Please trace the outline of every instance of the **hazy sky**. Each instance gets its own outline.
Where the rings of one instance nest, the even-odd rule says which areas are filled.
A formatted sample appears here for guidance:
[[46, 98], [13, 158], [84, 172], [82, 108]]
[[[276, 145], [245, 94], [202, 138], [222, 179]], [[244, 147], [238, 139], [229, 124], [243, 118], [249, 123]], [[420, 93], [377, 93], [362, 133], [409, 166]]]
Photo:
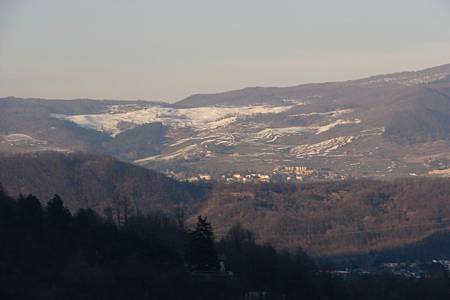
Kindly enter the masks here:
[[450, 62], [450, 0], [191, 0], [0, 0], [0, 96], [56, 98], [76, 98], [80, 97], [124, 99], [141, 99], [175, 101], [195, 93], [215, 92], [252, 86], [286, 86], [309, 82], [351, 79], [379, 73], [425, 68]]

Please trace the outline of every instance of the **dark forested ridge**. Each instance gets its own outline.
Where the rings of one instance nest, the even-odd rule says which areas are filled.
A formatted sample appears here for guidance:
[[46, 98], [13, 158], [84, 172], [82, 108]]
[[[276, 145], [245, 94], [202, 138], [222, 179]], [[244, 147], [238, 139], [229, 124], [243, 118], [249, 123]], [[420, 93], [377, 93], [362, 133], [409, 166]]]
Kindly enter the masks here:
[[363, 254], [343, 255], [328, 257], [326, 259], [332, 260], [335, 265], [344, 268], [351, 267], [376, 268], [381, 263], [388, 262], [392, 263], [415, 262], [423, 262], [437, 260], [450, 260], [450, 231], [437, 233], [417, 242], [399, 247], [377, 251], [372, 251]]
[[159, 154], [164, 137], [164, 133], [166, 129], [165, 126], [160, 123], [151, 123], [139, 126], [120, 133], [108, 142], [104, 144], [105, 152], [111, 155], [119, 157], [125, 160], [132, 160], [138, 157], [144, 157]]
[[257, 242], [271, 244], [278, 248], [295, 249], [300, 246], [312, 256], [333, 255], [343, 255], [351, 253], [365, 253], [400, 247], [418, 242], [430, 236], [450, 229], [450, 181], [446, 179], [430, 179], [422, 178], [391, 181], [357, 180], [300, 184], [188, 184], [175, 181], [163, 175], [107, 157], [81, 154], [49, 153], [6, 155], [0, 156], [0, 181], [8, 193], [13, 196], [32, 194], [41, 199], [48, 199], [58, 193], [72, 212], [80, 208], [91, 208], [103, 216], [109, 216], [120, 222], [126, 217], [157, 210], [173, 213], [182, 208], [189, 224], [194, 224], [199, 214], [208, 216], [216, 231], [217, 236], [222, 237], [237, 221], [254, 232]]
[[216, 185], [208, 198], [208, 204], [202, 207], [199, 213], [208, 215], [219, 232], [226, 231], [236, 219], [259, 235], [259, 242], [267, 242], [280, 247], [294, 248], [300, 246], [304, 248], [312, 255], [332, 255], [363, 252], [400, 247], [407, 244], [414, 243], [435, 233], [450, 230], [450, 181], [446, 179], [435, 179], [419, 178], [390, 181], [356, 180], [312, 183], [297, 185], [271, 184], [253, 185]]
[[[206, 218], [200, 218], [196, 228], [186, 228], [181, 218], [175, 219], [160, 213], [154, 213], [132, 217], [119, 226], [111, 221], [102, 218], [91, 209], [82, 209], [73, 214], [67, 209], [59, 196], [55, 196], [44, 205], [34, 196], [23, 196], [13, 200], [0, 189], [0, 299], [381, 299], [447, 299], [449, 291], [449, 278], [447, 273], [441, 269], [431, 272], [423, 279], [411, 279], [389, 275], [363, 275], [346, 280], [334, 275], [331, 267], [321, 267], [302, 251], [279, 252], [270, 246], [256, 244], [252, 233], [237, 224], [222, 238], [214, 240], [213, 229]], [[216, 265], [219, 258], [227, 264]], [[205, 244], [209, 250], [205, 253]]]
[[21, 154], [0, 154], [0, 181], [8, 193], [13, 196], [32, 194], [42, 199], [47, 199], [58, 193], [64, 199], [70, 210], [75, 211], [80, 208], [92, 208], [102, 215], [106, 209], [115, 208], [119, 205], [127, 205], [131, 215], [141, 211], [158, 210], [172, 210], [178, 203], [188, 201], [193, 202], [197, 199], [202, 197], [202, 193], [193, 186], [175, 181], [159, 173], [119, 161], [110, 157], [97, 155], [74, 153], [41, 152]]

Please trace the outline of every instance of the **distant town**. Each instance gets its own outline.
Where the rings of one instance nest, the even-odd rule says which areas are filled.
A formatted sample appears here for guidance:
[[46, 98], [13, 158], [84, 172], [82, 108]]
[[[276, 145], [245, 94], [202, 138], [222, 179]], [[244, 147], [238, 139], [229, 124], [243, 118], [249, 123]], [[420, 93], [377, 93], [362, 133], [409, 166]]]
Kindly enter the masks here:
[[400, 277], [407, 278], [423, 279], [436, 273], [443, 272], [450, 274], [450, 260], [434, 259], [433, 260], [424, 262], [415, 261], [405, 262], [397, 262], [381, 263], [380, 265], [367, 268], [348, 268], [341, 270], [328, 271], [329, 273], [336, 276], [345, 278], [354, 276], [355, 275], [384, 274], [389, 274]]
[[[298, 165], [296, 166], [279, 166], [271, 171], [265, 172], [253, 170], [234, 170], [223, 172], [214, 172], [192, 169], [173, 169], [157, 170], [164, 173], [168, 176], [179, 181], [190, 182], [211, 182], [244, 183], [292, 183], [318, 181], [339, 180], [345, 180], [351, 178], [355, 178], [359, 177], [344, 171], [345, 170], [338, 171], [328, 168], [315, 168], [307, 166]], [[420, 176], [450, 178], [450, 168], [446, 164], [445, 167], [431, 168], [431, 170], [423, 170], [420, 172], [410, 172], [405, 176], [414, 177]], [[370, 174], [364, 174], [363, 177], [371, 178]]]
[[188, 182], [206, 182], [213, 181], [233, 183], [265, 183], [269, 182], [280, 183], [312, 181], [323, 180], [344, 180], [348, 178], [348, 175], [341, 174], [329, 169], [316, 169], [304, 166], [283, 166], [275, 169], [271, 172], [264, 173], [251, 170], [239, 171], [231, 171], [223, 173], [213, 173], [201, 172], [197, 173], [190, 171], [181, 171], [167, 170], [165, 174], [177, 180]]

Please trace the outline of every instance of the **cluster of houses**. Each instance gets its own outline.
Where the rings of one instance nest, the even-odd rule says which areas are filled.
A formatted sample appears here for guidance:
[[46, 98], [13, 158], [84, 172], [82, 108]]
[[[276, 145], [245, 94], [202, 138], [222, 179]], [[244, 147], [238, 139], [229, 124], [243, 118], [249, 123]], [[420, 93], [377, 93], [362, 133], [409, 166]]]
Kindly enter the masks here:
[[328, 273], [338, 277], [349, 278], [355, 275], [382, 274], [386, 274], [386, 273], [401, 277], [408, 278], [422, 279], [431, 276], [434, 274], [440, 274], [445, 270], [450, 276], [450, 260], [433, 260], [426, 262], [395, 262], [383, 263], [380, 265], [372, 267], [368, 269], [358, 269], [360, 268], [352, 269], [338, 270], [328, 271]]
[[433, 274], [441, 274], [442, 271], [446, 271], [450, 276], [450, 260], [433, 260], [430, 262], [425, 263], [411, 262], [389, 263], [383, 264], [383, 267], [389, 272], [397, 276], [413, 278], [419, 279], [424, 278]]
[[211, 175], [206, 173], [203, 173], [197, 174], [182, 172], [168, 171], [167, 174], [168, 176], [172, 177], [172, 178], [180, 181], [191, 182], [205, 181], [206, 182], [211, 181], [216, 179]]
[[277, 169], [276, 172], [282, 176], [282, 180], [280, 181], [304, 181], [305, 179], [313, 177], [313, 176], [318, 174], [318, 170], [304, 166], [284, 166], [282, 167]]
[[253, 183], [276, 182], [299, 182], [311, 180], [342, 180], [346, 177], [328, 169], [316, 169], [304, 166], [283, 166], [275, 169], [272, 172], [268, 173], [259, 172], [251, 170], [241, 171], [236, 171], [217, 174], [203, 173], [191, 173], [169, 171], [168, 175], [180, 181], [193, 182], [201, 182], [216, 181], [232, 183]]
[[263, 182], [271, 182], [271, 175], [249, 171], [239, 172], [230, 172], [222, 174], [216, 174], [200, 173], [196, 174], [188, 173], [176, 173], [172, 171], [167, 174], [175, 179], [182, 181], [191, 182], [201, 182], [216, 181], [240, 183]]
[[221, 175], [221, 179], [222, 181], [231, 182], [243, 183], [260, 182], [270, 182], [271, 180], [271, 175], [267, 174], [256, 173], [249, 171], [245, 172], [236, 172], [229, 174], [225, 174]]

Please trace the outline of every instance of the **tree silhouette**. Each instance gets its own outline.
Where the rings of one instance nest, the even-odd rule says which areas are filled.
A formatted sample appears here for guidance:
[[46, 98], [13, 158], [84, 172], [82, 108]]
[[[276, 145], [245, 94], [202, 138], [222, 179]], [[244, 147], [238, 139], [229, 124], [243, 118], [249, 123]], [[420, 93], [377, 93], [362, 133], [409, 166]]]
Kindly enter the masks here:
[[69, 210], [65, 207], [62, 200], [59, 196], [60, 195], [56, 195], [47, 203], [45, 213], [46, 213], [47, 221], [50, 225], [56, 228], [66, 228], [70, 222], [71, 218], [71, 214]]
[[2, 185], [0, 183], [0, 224], [6, 224], [13, 221], [14, 219], [15, 201], [7, 195], [5, 191], [2, 189]]
[[20, 225], [27, 227], [33, 227], [36, 229], [38, 229], [42, 223], [43, 215], [42, 207], [39, 200], [34, 196], [30, 195], [26, 197], [20, 195], [17, 201], [17, 220]]
[[189, 234], [189, 252], [188, 256], [190, 265], [192, 270], [201, 271], [207, 271], [216, 270], [218, 266], [218, 259], [217, 254], [214, 243], [214, 236], [211, 224], [208, 222], [206, 217], [198, 216], [198, 219], [195, 230], [191, 231]]

